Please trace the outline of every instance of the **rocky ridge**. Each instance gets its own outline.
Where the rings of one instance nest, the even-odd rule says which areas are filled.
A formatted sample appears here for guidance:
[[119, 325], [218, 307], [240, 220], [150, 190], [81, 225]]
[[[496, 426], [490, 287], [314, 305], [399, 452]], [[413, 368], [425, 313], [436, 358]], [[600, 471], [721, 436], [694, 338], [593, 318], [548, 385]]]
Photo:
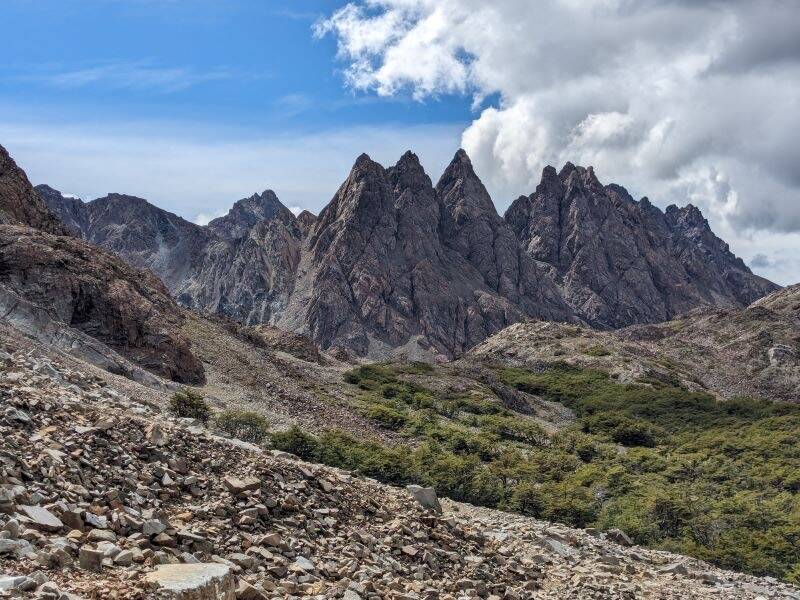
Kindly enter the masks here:
[[566, 301], [587, 323], [600, 328], [617, 328], [639, 323], [662, 322], [701, 306], [743, 307], [778, 288], [774, 284], [751, 273], [744, 263], [730, 252], [728, 245], [714, 235], [699, 210], [690, 204], [683, 208], [672, 205], [664, 213], [645, 198], [638, 202], [620, 185], [601, 185], [592, 168], [577, 167], [568, 162], [559, 173], [552, 166], [544, 169], [541, 182], [533, 194], [518, 198], [508, 209], [504, 217], [529, 255], [552, 266], [557, 274]]
[[[657, 209], [645, 198], [637, 203], [621, 185], [601, 185], [591, 169], [567, 165], [558, 173], [548, 166], [535, 193], [518, 199], [501, 218], [464, 150], [459, 150], [435, 187], [414, 154], [408, 151], [395, 165], [387, 169], [363, 155], [357, 159], [348, 177], [318, 218], [305, 211], [296, 218], [269, 190], [237, 202], [228, 214], [201, 228], [137, 199], [113, 195], [80, 205], [45, 186], [38, 188], [50, 208], [87, 240], [120, 254], [135, 265], [153, 269], [180, 303], [191, 308], [221, 313], [247, 325], [268, 324], [311, 337], [319, 347], [374, 359], [401, 358], [430, 360], [456, 357], [508, 325], [530, 318], [586, 323], [601, 329], [664, 321], [700, 306], [743, 307], [778, 287], [752, 273], [712, 231], [696, 207]], [[128, 208], [107, 209], [125, 201]]]
[[723, 308], [698, 309], [665, 323], [632, 326], [613, 331], [599, 331], [586, 327], [540, 322], [517, 323], [475, 347], [464, 358], [465, 364], [476, 361], [534, 368], [542, 364], [561, 362], [608, 372], [622, 382], [660, 381], [679, 384], [687, 389], [709, 391], [722, 398], [729, 399], [739, 396], [798, 402], [800, 398], [800, 284], [779, 290], [755, 302], [745, 309]]
[[185, 338], [178, 331], [184, 316], [160, 280], [149, 272], [138, 270], [111, 253], [99, 249], [71, 235], [55, 220], [28, 181], [26, 176], [0, 146], [0, 214], [5, 215], [0, 225], [0, 319], [30, 336], [88, 359], [112, 371], [140, 379], [153, 379], [140, 367], [186, 384], [203, 382], [203, 367], [191, 353]]
[[361, 599], [552, 598], [799, 598], [798, 589], [774, 580], [730, 573], [692, 559], [631, 546], [623, 532], [582, 531], [446, 501], [442, 515], [413, 501], [422, 489], [411, 493], [214, 435], [194, 421], [172, 419], [108, 388], [102, 378], [92, 377], [34, 352], [6, 348], [0, 352], [0, 551], [0, 596], [26, 596], [44, 599], [119, 598], [247, 599], [300, 597]]

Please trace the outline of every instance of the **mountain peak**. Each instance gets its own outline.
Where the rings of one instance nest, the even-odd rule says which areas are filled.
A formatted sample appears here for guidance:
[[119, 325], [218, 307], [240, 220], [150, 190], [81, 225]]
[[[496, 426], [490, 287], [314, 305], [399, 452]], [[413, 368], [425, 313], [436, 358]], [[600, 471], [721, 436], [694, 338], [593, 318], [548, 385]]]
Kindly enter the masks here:
[[207, 226], [222, 236], [234, 239], [244, 236], [257, 222], [280, 218], [285, 221], [293, 221], [295, 217], [280, 201], [274, 191], [267, 189], [260, 194], [256, 193], [249, 197], [236, 201], [225, 216], [214, 219]]

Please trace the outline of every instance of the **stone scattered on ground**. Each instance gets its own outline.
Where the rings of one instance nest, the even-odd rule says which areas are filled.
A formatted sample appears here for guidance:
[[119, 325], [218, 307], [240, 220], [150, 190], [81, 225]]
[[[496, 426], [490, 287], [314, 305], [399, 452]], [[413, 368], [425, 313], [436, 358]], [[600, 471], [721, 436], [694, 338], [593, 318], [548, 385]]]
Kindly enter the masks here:
[[231, 443], [194, 424], [164, 416], [158, 409], [111, 390], [103, 380], [32, 351], [6, 347], [0, 361], [0, 597], [27, 597], [49, 600], [137, 600], [155, 598], [254, 600], [269, 598], [343, 598], [350, 600], [605, 598], [672, 598], [800, 599], [800, 590], [775, 580], [723, 571], [698, 560], [631, 546], [624, 532], [580, 531], [519, 516], [441, 500], [441, 513], [420, 503], [419, 490], [397, 489], [335, 469], [304, 463], [289, 456]]

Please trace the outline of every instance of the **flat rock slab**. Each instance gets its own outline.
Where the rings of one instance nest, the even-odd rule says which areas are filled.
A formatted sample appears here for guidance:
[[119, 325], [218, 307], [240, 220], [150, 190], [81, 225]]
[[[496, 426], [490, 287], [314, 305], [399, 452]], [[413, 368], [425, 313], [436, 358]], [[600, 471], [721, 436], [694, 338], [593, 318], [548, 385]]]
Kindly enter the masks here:
[[155, 571], [146, 575], [146, 580], [161, 592], [161, 597], [179, 600], [235, 600], [236, 596], [234, 577], [230, 566], [216, 563], [200, 563], [196, 564], [171, 564], [158, 566]]
[[262, 483], [259, 479], [252, 477], [246, 477], [241, 479], [231, 476], [226, 476], [223, 481], [228, 490], [233, 494], [238, 494], [258, 489]]
[[48, 510], [38, 506], [28, 506], [22, 505], [18, 508], [32, 521], [32, 527], [45, 531], [56, 532], [62, 529], [64, 525], [61, 520]]

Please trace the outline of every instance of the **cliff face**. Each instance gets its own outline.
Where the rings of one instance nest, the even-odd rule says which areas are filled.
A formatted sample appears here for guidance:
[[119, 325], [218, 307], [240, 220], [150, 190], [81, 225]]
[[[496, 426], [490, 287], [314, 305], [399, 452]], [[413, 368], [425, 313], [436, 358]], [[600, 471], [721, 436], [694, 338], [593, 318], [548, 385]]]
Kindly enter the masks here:
[[93, 243], [117, 253], [133, 264], [152, 269], [182, 305], [224, 314], [246, 324], [270, 324], [310, 336], [320, 346], [378, 358], [396, 355], [428, 359], [440, 355], [455, 357], [505, 326], [527, 318], [561, 321], [583, 321], [601, 329], [662, 321], [702, 305], [743, 307], [778, 287], [752, 273], [710, 229], [696, 207], [657, 209], [646, 199], [636, 202], [622, 186], [600, 184], [592, 169], [567, 164], [559, 173], [548, 166], [534, 194], [517, 199], [501, 218], [465, 152], [459, 150], [435, 187], [411, 151], [388, 170], [363, 154], [319, 218], [305, 211], [296, 218], [270, 190], [236, 202], [228, 214], [201, 228], [137, 198], [113, 194], [85, 204], [40, 185], [40, 193], [68, 227]]
[[[6, 220], [0, 226], [0, 302], [2, 319], [29, 334], [102, 365], [126, 374], [131, 374], [115, 353], [147, 369], [179, 382], [194, 383], [203, 381], [203, 367], [191, 353], [188, 343], [179, 331], [183, 318], [180, 310], [162, 283], [150, 273], [133, 267], [115, 255], [102, 250], [72, 235], [65, 235], [80, 220], [74, 220], [64, 227], [49, 211], [24, 174], [0, 147], [3, 168], [0, 172], [0, 212]], [[77, 205], [69, 203], [77, 219], [81, 213]]]
[[67, 230], [56, 216], [51, 213], [41, 199], [33, 189], [25, 173], [18, 167], [4, 147], [0, 146], [0, 225], [17, 224], [25, 225], [55, 234], [66, 234]]
[[670, 207], [663, 213], [645, 198], [637, 203], [622, 186], [600, 184], [591, 168], [576, 167], [569, 163], [558, 173], [550, 166], [544, 170], [541, 182], [533, 194], [517, 199], [504, 215], [526, 253], [535, 259], [551, 265], [559, 278], [565, 301], [585, 320], [594, 326], [615, 328], [637, 323], [659, 322], [702, 305], [744, 306], [779, 287], [752, 274], [742, 261], [733, 255], [726, 244], [714, 235], [697, 208], [690, 205], [684, 208]]
[[[525, 310], [500, 293], [480, 270], [482, 265], [471, 260], [469, 253], [448, 243], [448, 209], [414, 155], [409, 152], [392, 168], [385, 169], [365, 155], [359, 157], [348, 178], [322, 213], [310, 232], [305, 248], [308, 258], [309, 272], [302, 276], [307, 282], [292, 299], [294, 318], [300, 313], [314, 339], [323, 347], [341, 345], [360, 354], [381, 352], [401, 346], [412, 356], [457, 355], [495, 331], [526, 316]], [[570, 313], [557, 297], [547, 309], [564, 318]]]

